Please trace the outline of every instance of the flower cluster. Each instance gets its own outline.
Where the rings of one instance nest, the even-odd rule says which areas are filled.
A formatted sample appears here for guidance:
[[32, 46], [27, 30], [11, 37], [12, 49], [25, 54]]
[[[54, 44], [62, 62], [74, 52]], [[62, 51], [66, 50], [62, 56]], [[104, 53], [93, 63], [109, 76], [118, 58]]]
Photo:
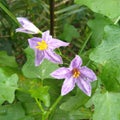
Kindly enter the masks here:
[[[53, 38], [52, 37], [49, 32], [49, 31], [42, 32], [32, 23], [27, 19], [23, 17], [22, 17], [17, 18], [17, 19], [21, 26], [20, 28], [16, 29], [16, 32], [22, 32], [32, 34], [34, 34], [43, 33], [41, 38], [37, 37], [35, 37], [28, 39], [29, 46], [35, 51], [35, 66], [39, 66], [42, 62], [44, 59], [48, 59], [50, 61], [54, 63], [61, 64], [63, 63], [61, 56], [57, 55], [54, 50], [62, 46], [67, 46], [70, 44], [65, 42], [64, 42], [60, 40]], [[69, 68], [63, 67], [62, 67], [51, 73], [51, 76], [58, 79], [65, 79], [61, 90], [61, 94], [62, 96], [65, 95], [71, 91], [72, 91], [75, 86], [75, 83], [86, 95], [91, 96], [91, 87], [90, 83], [96, 80], [97, 80], [97, 78], [95, 74], [92, 70], [85, 66], [81, 66], [82, 64], [82, 60], [77, 54], [74, 59], [71, 62]]]

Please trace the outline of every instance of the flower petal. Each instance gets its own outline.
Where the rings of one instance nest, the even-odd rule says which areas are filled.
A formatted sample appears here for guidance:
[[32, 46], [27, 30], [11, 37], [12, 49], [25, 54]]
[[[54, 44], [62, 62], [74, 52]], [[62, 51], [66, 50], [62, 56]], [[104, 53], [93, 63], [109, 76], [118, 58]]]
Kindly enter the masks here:
[[44, 60], [44, 56], [45, 56], [43, 51], [40, 51], [36, 49], [35, 52], [35, 66], [39, 66], [42, 62]]
[[42, 40], [45, 40], [46, 42], [52, 39], [52, 36], [50, 35], [50, 31], [48, 30], [42, 33]]
[[75, 86], [75, 82], [72, 76], [67, 78], [66, 78], [62, 86], [61, 93], [62, 97], [63, 96], [65, 95], [71, 91], [72, 91]]
[[45, 51], [45, 58], [54, 63], [61, 64], [63, 63], [62, 58], [53, 51], [49, 49]]
[[23, 26], [29, 23], [31, 23], [27, 18], [23, 17], [17, 17], [18, 22], [22, 25], [20, 26]]
[[18, 17], [17, 19], [18, 21], [21, 25], [20, 29], [21, 28], [20, 30], [19, 28], [15, 30], [17, 31], [15, 32], [22, 32], [26, 33], [35, 34], [39, 33], [40, 31], [35, 25], [26, 18], [22, 17]]
[[53, 50], [62, 46], [68, 46], [69, 44], [69, 43], [61, 41], [61, 40], [56, 39], [52, 38], [49, 42], [48, 40], [49, 48]]
[[82, 64], [82, 58], [81, 60], [80, 56], [76, 55], [74, 59], [71, 61], [70, 68], [77, 68], [81, 66]]
[[95, 74], [92, 70], [85, 66], [84, 66], [80, 68], [80, 72], [82, 75], [83, 76], [87, 77], [88, 79], [86, 80], [89, 80], [91, 82], [97, 80], [97, 78]]
[[30, 48], [36, 49], [37, 43], [38, 42], [39, 42], [43, 39], [36, 37], [32, 37], [34, 38], [28, 39], [28, 41]]
[[67, 77], [70, 72], [70, 70], [68, 68], [62, 67], [58, 69], [51, 73], [51, 76], [58, 79], [62, 79]]
[[77, 86], [83, 91], [86, 95], [91, 96], [91, 86], [89, 81], [85, 81], [82, 77], [79, 77], [76, 81]]
[[17, 27], [16, 32], [23, 32], [24, 33], [33, 34], [33, 32], [29, 30], [22, 28], [18, 28]]

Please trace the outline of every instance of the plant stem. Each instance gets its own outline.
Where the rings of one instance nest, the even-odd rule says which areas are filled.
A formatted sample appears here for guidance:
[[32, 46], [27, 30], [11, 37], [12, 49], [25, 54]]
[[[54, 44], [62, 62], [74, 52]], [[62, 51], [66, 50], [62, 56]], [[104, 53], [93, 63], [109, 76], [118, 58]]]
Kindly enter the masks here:
[[39, 30], [40, 36], [42, 33], [43, 32]]
[[50, 33], [53, 37], [54, 35], [54, 5], [55, 1], [54, 0], [50, 0]]
[[43, 114], [45, 112], [41, 104], [37, 98], [35, 98], [35, 100], [38, 105], [38, 106], [42, 112]]
[[86, 46], [86, 45], [92, 34], [91, 32], [88, 37], [85, 41], [79, 53], [79, 56], [81, 54]]
[[120, 16], [119, 16], [114, 23], [116, 25], [119, 21], [120, 20]]
[[47, 120], [49, 116], [56, 107], [62, 98], [62, 96], [60, 95], [50, 108], [48, 112], [47, 110], [46, 117], [45, 116], [46, 119], [44, 120]]

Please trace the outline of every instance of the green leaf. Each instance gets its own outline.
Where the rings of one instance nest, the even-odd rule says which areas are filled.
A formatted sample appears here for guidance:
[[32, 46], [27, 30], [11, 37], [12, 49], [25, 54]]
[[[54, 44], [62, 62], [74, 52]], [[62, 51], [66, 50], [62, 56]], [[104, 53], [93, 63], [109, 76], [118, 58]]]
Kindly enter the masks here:
[[64, 110], [65, 111], [70, 111], [68, 112], [73, 111], [77, 109], [81, 106], [85, 104], [83, 103], [86, 103], [89, 98], [89, 97], [84, 94], [83, 92], [78, 89], [78, 91], [76, 95], [71, 97], [69, 99], [68, 98], [66, 102], [65, 100], [65, 102], [61, 104], [60, 109]]
[[[0, 120], [35, 120], [32, 116], [28, 116], [33, 112], [29, 113], [29, 115], [26, 115], [26, 111], [23, 109], [26, 109], [26, 105], [25, 107], [24, 105], [25, 108], [23, 108], [23, 104], [21, 106], [21, 103], [17, 103], [9, 105], [4, 105], [0, 107]], [[29, 103], [29, 107], [32, 111], [36, 112], [34, 107], [32, 103], [30, 105]], [[35, 103], [34, 104], [35, 106]]]
[[82, 5], [85, 5], [89, 7], [89, 8], [95, 12], [100, 13], [104, 15], [110, 17], [108, 18], [114, 19], [118, 18], [120, 15], [120, 1], [118, 0], [75, 0], [75, 3]]
[[119, 57], [120, 49], [120, 28], [116, 26], [106, 26], [104, 30], [105, 32], [104, 40], [102, 42], [98, 47], [94, 49], [92, 53], [90, 55], [90, 59], [97, 63], [102, 64], [100, 72], [100, 78], [103, 83], [104, 83], [105, 87], [108, 91], [120, 91], [120, 73], [119, 75], [120, 67], [120, 55]]
[[29, 93], [26, 93], [26, 91], [22, 92], [20, 91], [16, 91], [16, 96], [17, 100], [18, 100], [23, 103], [27, 102], [28, 103], [29, 102], [33, 102], [34, 100]]
[[25, 77], [30, 78], [41, 78], [39, 79], [51, 78], [50, 73], [57, 69], [58, 67], [58, 65], [50, 62], [51, 61], [45, 60], [43, 61], [41, 65], [36, 67], [35, 64], [35, 58], [34, 51], [28, 47], [29, 48], [25, 49], [25, 52], [27, 56], [27, 61], [24, 65], [22, 69], [22, 71]]
[[51, 116], [49, 120], [84, 120], [82, 119], [86, 120], [90, 118], [91, 117], [90, 110], [84, 108], [80, 108], [80, 109], [69, 112], [61, 110], [62, 109], [57, 109], [54, 113], [54, 115], [52, 115], [52, 118]]
[[50, 96], [50, 100], [52, 105], [54, 102], [55, 100], [56, 102], [56, 100], [60, 94], [62, 83], [63, 85], [63, 81], [61, 79], [60, 81], [55, 79], [45, 79], [44, 81], [44, 85], [49, 86], [50, 86], [49, 90]]
[[56, 112], [55, 110], [54, 115], [49, 119], [52, 120], [77, 120], [75, 119], [70, 119], [68, 112], [60, 110], [61, 109], [56, 109]]
[[105, 63], [101, 70], [100, 76], [101, 80], [104, 84], [105, 88], [109, 91], [113, 91], [120, 92], [120, 59], [118, 60], [114, 60], [114, 62], [110, 60]]
[[105, 34], [104, 39], [100, 45], [98, 47], [94, 49], [92, 53], [90, 55], [90, 59], [94, 61], [103, 65], [108, 61], [106, 60], [112, 60], [114, 62], [115, 59], [118, 59], [119, 61], [120, 57], [119, 55], [120, 51], [120, 28], [116, 26], [106, 26], [104, 29]]
[[90, 43], [92, 47], [95, 47], [99, 45], [103, 38], [104, 32], [104, 27], [109, 24], [112, 23], [109, 19], [100, 14], [95, 14], [94, 16], [95, 18], [91, 20], [89, 20], [87, 24], [88, 24], [88, 25], [91, 29], [92, 30], [92, 34]]
[[107, 92], [103, 94], [95, 94], [97, 95], [93, 96], [92, 101], [92, 105], [93, 103], [95, 107], [93, 116], [93, 120], [120, 120], [120, 108], [119, 110], [120, 106], [120, 101], [119, 103], [120, 99], [120, 93], [115, 93]]
[[48, 86], [39, 86], [41, 87], [31, 89], [30, 92], [33, 98], [36, 98], [40, 100], [44, 103], [46, 107], [49, 107], [50, 105], [50, 96], [48, 92], [49, 88]]
[[30, 116], [26, 116], [20, 119], [18, 120], [36, 120], [32, 117]]
[[83, 107], [82, 107], [78, 109], [70, 112], [69, 115], [71, 119], [72, 120], [84, 120], [82, 119], [86, 120], [90, 119], [92, 115], [92, 112], [91, 114], [90, 109]]
[[13, 67], [17, 67], [17, 64], [15, 60], [15, 57], [11, 56], [8, 56], [6, 52], [5, 51], [1, 51], [0, 54], [0, 66], [4, 66]]
[[67, 41], [68, 42], [72, 42], [70, 41], [74, 38], [78, 38], [79, 37], [79, 33], [75, 27], [72, 25], [66, 24], [65, 23], [63, 32], [60, 37], [60, 38]]
[[[26, 117], [30, 118], [27, 116], [32, 116], [36, 119], [34, 120], [41, 120], [42, 119], [41, 116], [41, 112], [38, 106], [35, 101], [36, 100], [29, 102], [31, 101], [27, 102], [29, 101], [26, 102], [23, 102], [22, 104], [24, 107], [25, 113], [26, 115], [24, 119], [20, 119], [20, 120], [24, 120], [26, 118], [27, 119]], [[37, 116], [38, 118], [39, 119], [36, 118]], [[29, 120], [30, 119], [28, 119], [28, 120]]]
[[[30, 93], [26, 93], [25, 91], [23, 92], [17, 90], [16, 93], [16, 97], [18, 101], [22, 103], [22, 106], [24, 106], [24, 108], [26, 116], [23, 117], [19, 120], [32, 120], [33, 118], [33, 117], [30, 116], [34, 116], [34, 118], [37, 116], [40, 115], [38, 116], [42, 115], [38, 113], [42, 113], [41, 112], [37, 104], [36, 103], [35, 99], [31, 97]], [[42, 118], [39, 117], [40, 120]], [[39, 120], [37, 119], [35, 119], [35, 120]]]
[[5, 105], [0, 107], [0, 120], [18, 120], [24, 117], [25, 116], [25, 112], [24, 109], [23, 109], [21, 104], [17, 103], [17, 104], [12, 105], [14, 104], [10, 105]]
[[15, 97], [15, 90], [17, 89], [17, 85], [18, 77], [16, 74], [10, 75], [12, 76], [7, 76], [5, 75], [3, 70], [0, 68], [0, 92], [1, 90], [0, 95], [0, 104], [1, 104], [5, 101], [9, 101], [7, 102], [12, 103]]

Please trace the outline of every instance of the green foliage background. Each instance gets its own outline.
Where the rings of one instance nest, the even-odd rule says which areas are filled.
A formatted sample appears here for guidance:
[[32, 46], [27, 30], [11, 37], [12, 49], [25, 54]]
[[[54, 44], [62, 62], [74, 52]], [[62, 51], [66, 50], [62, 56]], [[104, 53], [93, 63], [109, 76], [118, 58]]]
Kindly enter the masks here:
[[[77, 88], [63, 98], [57, 107], [52, 113], [49, 118], [49, 120], [95, 120], [120, 120], [120, 101], [120, 57], [119, 55], [120, 51], [120, 25], [119, 21], [120, 17], [120, 0], [58, 0], [52, 1], [54, 2], [53, 17], [51, 17], [50, 6], [52, 6], [50, 0], [0, 0], [0, 92], [0, 120], [42, 120], [41, 115], [42, 111], [40, 111], [36, 101], [37, 98], [41, 103], [44, 109], [48, 110], [55, 101], [58, 96], [59, 96], [61, 87], [63, 81], [55, 80], [48, 75], [60, 66], [55, 65], [46, 60], [38, 67], [34, 67], [34, 54], [32, 50], [28, 47], [27, 39], [33, 36], [22, 33], [16, 33], [15, 29], [19, 27], [19, 24], [15, 18], [21, 16], [26, 17], [36, 25], [41, 31], [50, 30], [53, 36], [67, 42], [70, 42], [70, 46], [65, 48], [61, 48], [61, 53], [64, 61], [64, 65], [67, 66], [75, 55], [76, 54], [80, 55], [83, 59], [83, 64], [88, 66], [95, 71], [98, 77], [98, 80], [92, 84], [92, 96], [88, 97], [81, 91]], [[53, 22], [50, 20], [53, 19]]]

